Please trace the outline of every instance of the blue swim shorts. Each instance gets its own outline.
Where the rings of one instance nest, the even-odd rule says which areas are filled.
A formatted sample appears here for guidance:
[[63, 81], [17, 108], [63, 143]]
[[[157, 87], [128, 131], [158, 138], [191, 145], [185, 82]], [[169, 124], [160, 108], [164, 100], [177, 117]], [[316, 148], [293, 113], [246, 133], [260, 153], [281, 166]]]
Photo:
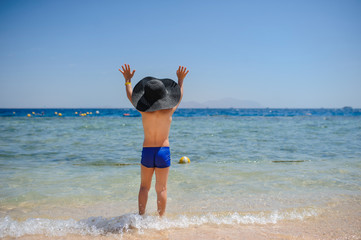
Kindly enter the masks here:
[[168, 147], [143, 147], [142, 153], [141, 164], [146, 167], [149, 168], [166, 168], [170, 166], [171, 165], [170, 148]]

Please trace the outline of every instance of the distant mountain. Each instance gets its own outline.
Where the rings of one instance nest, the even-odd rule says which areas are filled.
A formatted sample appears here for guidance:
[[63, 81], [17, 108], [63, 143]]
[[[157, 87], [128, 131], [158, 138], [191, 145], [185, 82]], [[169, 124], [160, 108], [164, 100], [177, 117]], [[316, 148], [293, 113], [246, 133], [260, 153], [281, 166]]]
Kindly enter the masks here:
[[262, 108], [263, 106], [257, 102], [253, 101], [246, 100], [242, 100], [231, 98], [222, 98], [224, 99], [214, 100], [208, 101], [200, 103], [195, 101], [183, 102], [181, 103], [179, 107], [182, 108]]
[[206, 106], [205, 105], [198, 102], [193, 101], [190, 101], [186, 102], [181, 102], [180, 106], [178, 107], [183, 108], [206, 108]]

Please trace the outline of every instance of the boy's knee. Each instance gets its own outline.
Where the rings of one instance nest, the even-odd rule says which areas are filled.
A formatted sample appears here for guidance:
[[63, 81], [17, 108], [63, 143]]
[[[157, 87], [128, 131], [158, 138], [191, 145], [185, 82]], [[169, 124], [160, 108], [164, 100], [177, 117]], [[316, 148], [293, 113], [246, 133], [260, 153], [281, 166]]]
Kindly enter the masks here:
[[158, 195], [159, 194], [163, 192], [166, 192], [167, 188], [165, 185], [157, 185], [156, 184], [155, 189]]

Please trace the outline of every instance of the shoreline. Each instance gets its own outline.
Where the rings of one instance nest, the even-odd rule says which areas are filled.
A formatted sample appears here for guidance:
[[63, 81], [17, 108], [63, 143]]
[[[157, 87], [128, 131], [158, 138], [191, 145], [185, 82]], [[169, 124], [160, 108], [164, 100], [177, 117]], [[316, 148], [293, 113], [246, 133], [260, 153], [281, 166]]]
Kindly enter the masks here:
[[139, 239], [145, 240], [166, 239], [177, 240], [200, 239], [252, 239], [256, 240], [273, 239], [288, 239], [292, 240], [305, 239], [309, 240], [324, 239], [361, 239], [361, 202], [357, 196], [356, 198], [344, 200], [340, 202], [336, 203], [331, 202], [319, 215], [306, 217], [302, 220], [295, 219], [291, 220], [281, 220], [276, 223], [258, 224], [219, 224], [209, 223], [182, 228], [171, 228], [162, 230], [150, 229], [139, 229], [132, 227], [122, 233], [108, 233], [104, 235], [70, 234], [65, 234], [61, 236], [50, 236], [38, 234], [34, 235], [26, 235], [18, 237], [12, 236], [7, 236], [2, 239], [7, 240], [16, 238], [21, 240], [50, 239], [60, 240], [61, 239], [82, 239], [86, 240], [105, 239], [103, 240], [118, 239], [130, 240]]

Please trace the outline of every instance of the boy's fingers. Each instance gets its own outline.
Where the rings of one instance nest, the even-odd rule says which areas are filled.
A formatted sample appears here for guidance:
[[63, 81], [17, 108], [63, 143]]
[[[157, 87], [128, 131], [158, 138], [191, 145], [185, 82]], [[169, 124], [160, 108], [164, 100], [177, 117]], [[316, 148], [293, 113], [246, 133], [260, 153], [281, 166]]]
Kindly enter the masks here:
[[189, 70], [184, 74], [187, 75], [189, 71]]
[[126, 71], [126, 69], [122, 66], [123, 71]]

